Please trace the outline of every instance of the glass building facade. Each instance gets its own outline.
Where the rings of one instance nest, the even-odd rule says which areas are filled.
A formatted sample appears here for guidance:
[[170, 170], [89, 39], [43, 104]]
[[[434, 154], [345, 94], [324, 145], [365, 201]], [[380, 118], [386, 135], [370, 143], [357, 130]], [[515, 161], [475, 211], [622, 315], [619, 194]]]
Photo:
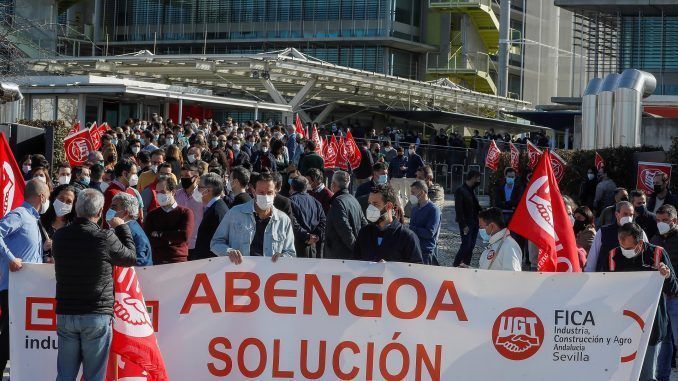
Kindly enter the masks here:
[[622, 17], [620, 27], [619, 65], [621, 70], [628, 68], [635, 68], [649, 72], [656, 76], [658, 84], [655, 94], [662, 95], [678, 95], [678, 16], [626, 16]]
[[332, 63], [369, 71], [391, 74], [414, 79], [420, 75], [419, 64], [421, 52], [427, 48], [421, 41], [422, 0], [97, 0], [101, 2], [100, 44], [107, 44], [108, 55], [128, 53], [144, 49], [160, 54], [196, 54], [255, 53], [293, 47], [316, 58]]

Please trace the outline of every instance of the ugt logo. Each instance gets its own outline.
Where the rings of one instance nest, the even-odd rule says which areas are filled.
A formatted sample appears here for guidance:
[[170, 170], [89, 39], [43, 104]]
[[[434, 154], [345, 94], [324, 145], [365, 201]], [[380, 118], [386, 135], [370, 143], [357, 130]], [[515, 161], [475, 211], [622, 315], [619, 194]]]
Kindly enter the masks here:
[[534, 355], [542, 345], [544, 336], [544, 328], [542, 323], [538, 316], [528, 309], [522, 308], [512, 308], [505, 311], [497, 317], [493, 326], [492, 334], [492, 338], [495, 348], [501, 355], [510, 360], [524, 360]]

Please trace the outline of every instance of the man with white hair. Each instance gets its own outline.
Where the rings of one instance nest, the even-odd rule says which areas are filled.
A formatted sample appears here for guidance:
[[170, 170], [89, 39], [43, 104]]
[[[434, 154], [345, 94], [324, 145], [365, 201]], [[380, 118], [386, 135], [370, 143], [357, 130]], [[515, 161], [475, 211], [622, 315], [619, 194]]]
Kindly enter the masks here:
[[134, 242], [128, 225], [119, 217], [112, 217], [108, 223], [111, 229], [102, 229], [97, 223], [103, 216], [104, 197], [98, 190], [87, 189], [80, 192], [75, 207], [77, 217], [72, 224], [60, 229], [54, 234], [52, 252], [55, 261], [57, 331], [58, 339], [57, 380], [75, 380], [82, 363], [84, 380], [104, 380], [106, 372], [112, 334], [111, 320], [113, 315], [114, 295], [113, 266], [131, 267], [135, 264], [136, 258]]
[[136, 266], [152, 266], [152, 250], [149, 240], [140, 224], [137, 221], [139, 214], [139, 204], [137, 199], [133, 196], [129, 194], [120, 192], [114, 196], [110, 208], [106, 211], [105, 218], [108, 223], [114, 216], [123, 219], [130, 229], [136, 250]]
[[354, 248], [359, 232], [367, 223], [365, 216], [357, 199], [351, 195], [348, 189], [350, 181], [350, 177], [348, 173], [343, 171], [336, 171], [333, 176], [331, 186], [331, 190], [334, 194], [330, 201], [331, 206], [326, 218], [324, 258], [337, 259], [352, 259]]

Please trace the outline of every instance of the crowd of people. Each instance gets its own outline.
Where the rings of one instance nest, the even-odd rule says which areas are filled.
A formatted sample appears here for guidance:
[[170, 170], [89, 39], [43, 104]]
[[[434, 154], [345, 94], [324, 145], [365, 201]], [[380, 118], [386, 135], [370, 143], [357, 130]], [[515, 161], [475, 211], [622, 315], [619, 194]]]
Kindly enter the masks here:
[[[26, 183], [24, 203], [0, 221], [0, 367], [9, 360], [8, 301], [8, 271], [19, 271], [24, 263], [54, 263], [57, 282], [57, 332], [59, 337], [58, 380], [74, 380], [81, 361], [85, 379], [102, 380], [111, 332], [110, 319], [114, 302], [110, 266], [149, 266], [227, 256], [237, 266], [249, 256], [269, 257], [273, 262], [289, 257], [361, 260], [373, 262], [400, 262], [440, 265], [439, 243], [445, 189], [434, 181], [433, 170], [422, 157], [421, 137], [415, 132], [390, 129], [365, 132], [359, 141], [360, 165], [350, 172], [326, 168], [315, 142], [300, 135], [295, 126], [253, 121], [242, 123], [191, 119], [180, 125], [156, 115], [150, 121], [132, 120], [103, 134], [101, 150], [90, 152], [85, 163], [74, 167], [62, 162], [51, 167], [43, 155], [35, 154], [20, 159]], [[592, 170], [582, 187], [579, 206], [566, 199], [583, 267], [588, 271], [630, 271], [656, 269], [666, 276], [667, 308], [657, 315], [648, 357], [667, 356], [647, 373], [666, 366], [674, 356], [665, 354], [672, 346], [669, 315], [674, 318], [678, 332], [678, 285], [670, 261], [678, 256], [677, 198], [669, 192], [666, 178], [655, 178], [655, 191], [647, 203], [644, 193], [617, 188], [604, 172]], [[462, 239], [452, 265], [469, 268], [480, 236], [484, 250], [477, 264], [480, 269], [518, 271], [536, 268], [538, 249], [528, 241], [510, 232], [507, 226], [526, 184], [508, 167], [501, 183], [493, 192], [491, 208], [482, 209], [475, 193], [481, 182], [481, 172], [469, 170], [462, 186], [454, 191], [456, 218]], [[436, 145], [465, 146], [464, 139], [455, 133], [449, 136], [442, 130], [433, 138]], [[337, 128], [334, 124], [326, 130], [312, 125], [321, 131], [334, 132]], [[476, 131], [471, 143], [481, 135]]]

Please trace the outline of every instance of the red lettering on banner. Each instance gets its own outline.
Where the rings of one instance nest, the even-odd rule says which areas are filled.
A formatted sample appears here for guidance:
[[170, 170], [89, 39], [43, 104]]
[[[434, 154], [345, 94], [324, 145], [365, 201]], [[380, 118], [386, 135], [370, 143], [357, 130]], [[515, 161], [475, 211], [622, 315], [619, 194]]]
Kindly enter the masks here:
[[308, 340], [301, 340], [301, 349], [300, 368], [302, 376], [306, 379], [320, 379], [324, 374], [326, 365], [325, 361], [327, 344], [325, 340], [321, 340], [319, 343], [318, 356], [318, 365], [316, 371], [310, 371], [308, 368]]
[[26, 297], [25, 303], [25, 329], [32, 331], [56, 331], [56, 298], [36, 297]]
[[[419, 281], [413, 278], [400, 278], [393, 281], [389, 286], [387, 292], [387, 307], [389, 311], [394, 317], [402, 319], [415, 319], [423, 314], [426, 306], [426, 291], [424, 285]], [[416, 298], [416, 304], [412, 311], [407, 312], [400, 309], [397, 302], [397, 293], [399, 288], [404, 285], [408, 285], [415, 289], [417, 295]]]
[[[221, 312], [219, 304], [208, 277], [205, 273], [199, 273], [195, 275], [193, 283], [182, 308], [179, 314], [186, 314], [190, 312], [191, 308], [194, 304], [209, 304], [213, 313]], [[204, 296], [199, 296], [197, 295], [202, 286], [204, 292]]]
[[[245, 313], [254, 312], [259, 308], [260, 299], [257, 293], [256, 293], [261, 284], [260, 279], [257, 274], [249, 272], [234, 272], [230, 273], [226, 273], [226, 285], [225, 290], [226, 304], [223, 312], [241, 312]], [[245, 288], [235, 288], [235, 280], [248, 280], [250, 283], [249, 287]], [[235, 304], [235, 296], [247, 296], [250, 300], [249, 304]]]
[[[260, 376], [265, 371], [267, 360], [267, 353], [265, 345], [259, 339], [253, 338], [247, 338], [241, 344], [238, 351], [238, 365], [242, 375], [248, 378], [255, 378]], [[248, 369], [245, 363], [245, 352], [248, 346], [255, 346], [258, 352], [259, 362], [253, 370]]]
[[359, 368], [354, 366], [349, 372], [345, 372], [341, 369], [340, 362], [341, 352], [345, 349], [349, 349], [354, 355], [360, 353], [360, 349], [356, 343], [348, 341], [341, 341], [336, 347], [333, 353], [333, 360], [332, 358], [334, 374], [342, 380], [353, 380], [357, 376], [359, 372]]
[[273, 357], [273, 369], [272, 374], [274, 378], [285, 378], [289, 379], [294, 377], [294, 371], [286, 371], [280, 370], [280, 342], [279, 338], [274, 340]]
[[375, 293], [366, 293], [362, 294], [362, 300], [371, 302], [371, 308], [367, 309], [364, 309], [357, 306], [356, 301], [357, 288], [362, 285], [372, 284], [377, 285], [383, 284], [383, 277], [357, 277], [348, 282], [346, 289], [346, 293], [345, 297], [346, 301], [346, 306], [349, 312], [355, 316], [360, 317], [381, 317], [382, 303], [381, 294]]
[[223, 351], [217, 349], [217, 345], [223, 346], [224, 350], [231, 349], [231, 343], [227, 338], [223, 337], [216, 337], [211, 340], [208, 347], [209, 354], [214, 358], [223, 362], [224, 364], [222, 368], [218, 368], [212, 361], [207, 364], [208, 371], [214, 376], [221, 377], [225, 377], [229, 375], [232, 370], [232, 361], [228, 354]]
[[297, 296], [297, 290], [293, 289], [282, 289], [276, 288], [278, 281], [296, 281], [298, 278], [297, 274], [291, 273], [279, 273], [271, 276], [266, 282], [264, 290], [264, 296], [265, 302], [270, 311], [281, 314], [296, 314], [296, 307], [282, 306], [276, 303], [275, 298], [280, 297], [285, 297], [292, 298]]
[[327, 294], [323, 288], [316, 274], [306, 274], [305, 277], [304, 291], [303, 314], [308, 315], [313, 315], [313, 290], [315, 290], [328, 315], [331, 316], [339, 316], [340, 289], [340, 275], [332, 275], [331, 288], [331, 299]]
[[[427, 317], [427, 320], [435, 320], [439, 311], [447, 311], [456, 312], [459, 321], [469, 321], [464, 310], [453, 282], [448, 280], [443, 282], [433, 303], [430, 311]], [[444, 303], [445, 296], [446, 294], [450, 296], [452, 303]]]

